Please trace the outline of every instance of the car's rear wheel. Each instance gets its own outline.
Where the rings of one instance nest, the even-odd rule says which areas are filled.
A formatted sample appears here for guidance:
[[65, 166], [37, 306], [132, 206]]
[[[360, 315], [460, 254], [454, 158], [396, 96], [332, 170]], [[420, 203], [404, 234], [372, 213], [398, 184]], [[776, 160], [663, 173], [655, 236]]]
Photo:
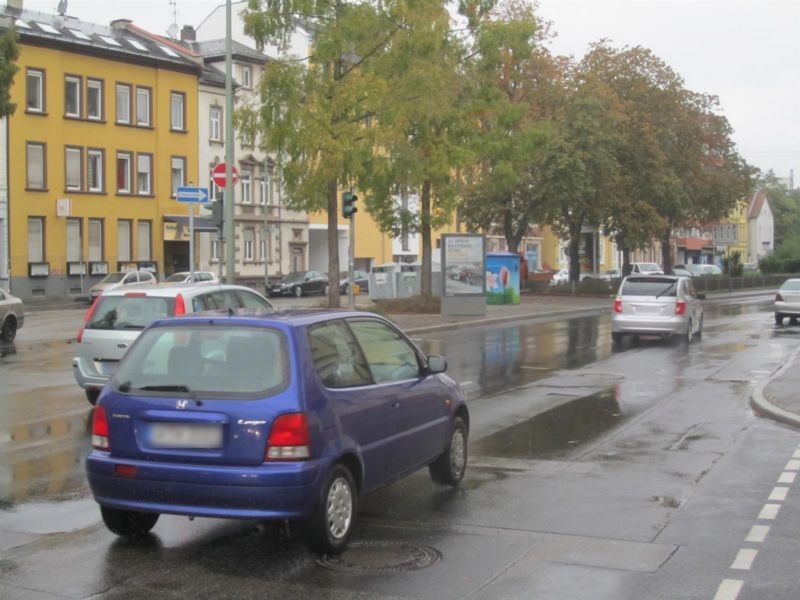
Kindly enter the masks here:
[[94, 388], [85, 388], [85, 394], [87, 399], [90, 404], [96, 405], [99, 395], [101, 390]]
[[294, 289], [294, 293], [295, 297], [299, 298], [302, 296], [303, 292], [301, 287], [300, 286], [296, 286]]
[[126, 537], [141, 537], [149, 533], [155, 525], [159, 517], [159, 513], [151, 513], [112, 508], [110, 507], [100, 506], [102, 518], [107, 528], [113, 533], [119, 536]]
[[686, 335], [683, 338], [684, 343], [689, 344], [691, 344], [694, 333], [693, 332], [693, 324], [691, 318], [688, 323]]
[[793, 316], [791, 316], [789, 321], [791, 325], [797, 325], [798, 321], [797, 322], [797, 317]]
[[329, 295], [330, 291], [330, 287], [329, 285], [325, 285], [325, 286], [323, 289], [323, 295], [327, 297]]
[[612, 339], [613, 343], [618, 345], [622, 344], [624, 337], [624, 335], [620, 332], [612, 332]]
[[701, 315], [698, 330], [696, 334], [696, 336], [698, 340], [702, 339], [703, 332], [704, 316], [705, 315]]
[[467, 463], [467, 448], [468, 438], [466, 426], [461, 417], [454, 417], [453, 426], [445, 451], [429, 466], [430, 476], [435, 483], [454, 486], [459, 484], [465, 474]]
[[779, 326], [783, 326], [784, 315], [783, 315], [779, 313], [775, 313], [774, 318], [775, 316], [775, 324]]
[[4, 342], [9, 343], [13, 342], [16, 336], [17, 330], [17, 323], [15, 318], [11, 316], [4, 322], [0, 331], [0, 341]]
[[346, 546], [355, 521], [357, 506], [357, 491], [351, 471], [341, 464], [336, 464], [322, 488], [316, 509], [306, 524], [306, 538], [309, 548], [316, 552], [327, 554], [337, 554], [342, 552]]

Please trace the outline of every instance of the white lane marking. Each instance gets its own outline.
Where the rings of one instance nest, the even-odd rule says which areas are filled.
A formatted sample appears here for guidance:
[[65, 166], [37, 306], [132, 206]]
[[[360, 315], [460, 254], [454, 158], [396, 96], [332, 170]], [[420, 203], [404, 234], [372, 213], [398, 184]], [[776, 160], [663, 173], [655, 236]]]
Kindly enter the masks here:
[[791, 484], [795, 482], [796, 473], [790, 472], [783, 472], [779, 478], [777, 483], [786, 484]]
[[751, 529], [748, 535], [745, 540], [746, 542], [757, 543], [763, 543], [770, 529], [770, 526], [760, 525], [754, 525]]
[[800, 469], [800, 460], [792, 459], [794, 460], [789, 460], [785, 468], [785, 470], [790, 471], [796, 471]]
[[732, 569], [745, 570], [750, 570], [753, 562], [759, 550], [753, 549], [740, 549], [733, 563], [730, 568]]
[[789, 489], [788, 487], [775, 486], [769, 496], [768, 500], [773, 501], [783, 501], [786, 499]]
[[800, 458], [800, 449], [799, 449], [795, 451], [793, 455], [793, 458]]
[[744, 582], [740, 580], [728, 579], [724, 579], [721, 583], [714, 597], [714, 600], [736, 600], [740, 592]]
[[761, 520], [773, 520], [775, 519], [780, 508], [780, 505], [776, 504], [765, 504], [757, 518]]

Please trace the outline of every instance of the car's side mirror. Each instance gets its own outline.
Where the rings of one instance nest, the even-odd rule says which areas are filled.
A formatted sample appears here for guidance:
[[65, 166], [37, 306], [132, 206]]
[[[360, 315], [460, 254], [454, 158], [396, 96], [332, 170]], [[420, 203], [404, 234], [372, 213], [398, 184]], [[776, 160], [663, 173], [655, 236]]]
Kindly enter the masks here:
[[702, 300], [706, 299], [706, 295], [705, 293], [697, 292], [696, 294], [696, 298], [700, 300]]
[[445, 358], [437, 355], [433, 355], [428, 357], [427, 362], [427, 369], [430, 374], [442, 373], [447, 370], [447, 362]]

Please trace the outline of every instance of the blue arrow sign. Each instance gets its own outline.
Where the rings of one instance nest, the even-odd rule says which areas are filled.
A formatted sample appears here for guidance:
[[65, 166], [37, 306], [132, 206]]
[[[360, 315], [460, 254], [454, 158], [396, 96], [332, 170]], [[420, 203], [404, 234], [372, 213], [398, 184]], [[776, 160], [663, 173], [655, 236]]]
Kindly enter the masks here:
[[197, 203], [205, 203], [209, 202], [209, 195], [208, 188], [194, 187], [177, 187], [176, 200], [180, 202]]

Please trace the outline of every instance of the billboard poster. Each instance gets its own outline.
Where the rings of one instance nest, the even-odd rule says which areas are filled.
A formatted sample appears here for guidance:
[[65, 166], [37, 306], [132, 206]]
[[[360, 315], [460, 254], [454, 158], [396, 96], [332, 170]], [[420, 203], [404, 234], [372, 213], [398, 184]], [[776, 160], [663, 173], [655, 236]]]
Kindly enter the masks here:
[[458, 296], [476, 296], [484, 294], [485, 286], [485, 247], [483, 235], [465, 234], [449, 234], [442, 236], [442, 266], [444, 283], [444, 295], [449, 297]]
[[487, 255], [486, 268], [487, 304], [520, 304], [520, 258], [517, 254], [503, 253], [491, 254]]

